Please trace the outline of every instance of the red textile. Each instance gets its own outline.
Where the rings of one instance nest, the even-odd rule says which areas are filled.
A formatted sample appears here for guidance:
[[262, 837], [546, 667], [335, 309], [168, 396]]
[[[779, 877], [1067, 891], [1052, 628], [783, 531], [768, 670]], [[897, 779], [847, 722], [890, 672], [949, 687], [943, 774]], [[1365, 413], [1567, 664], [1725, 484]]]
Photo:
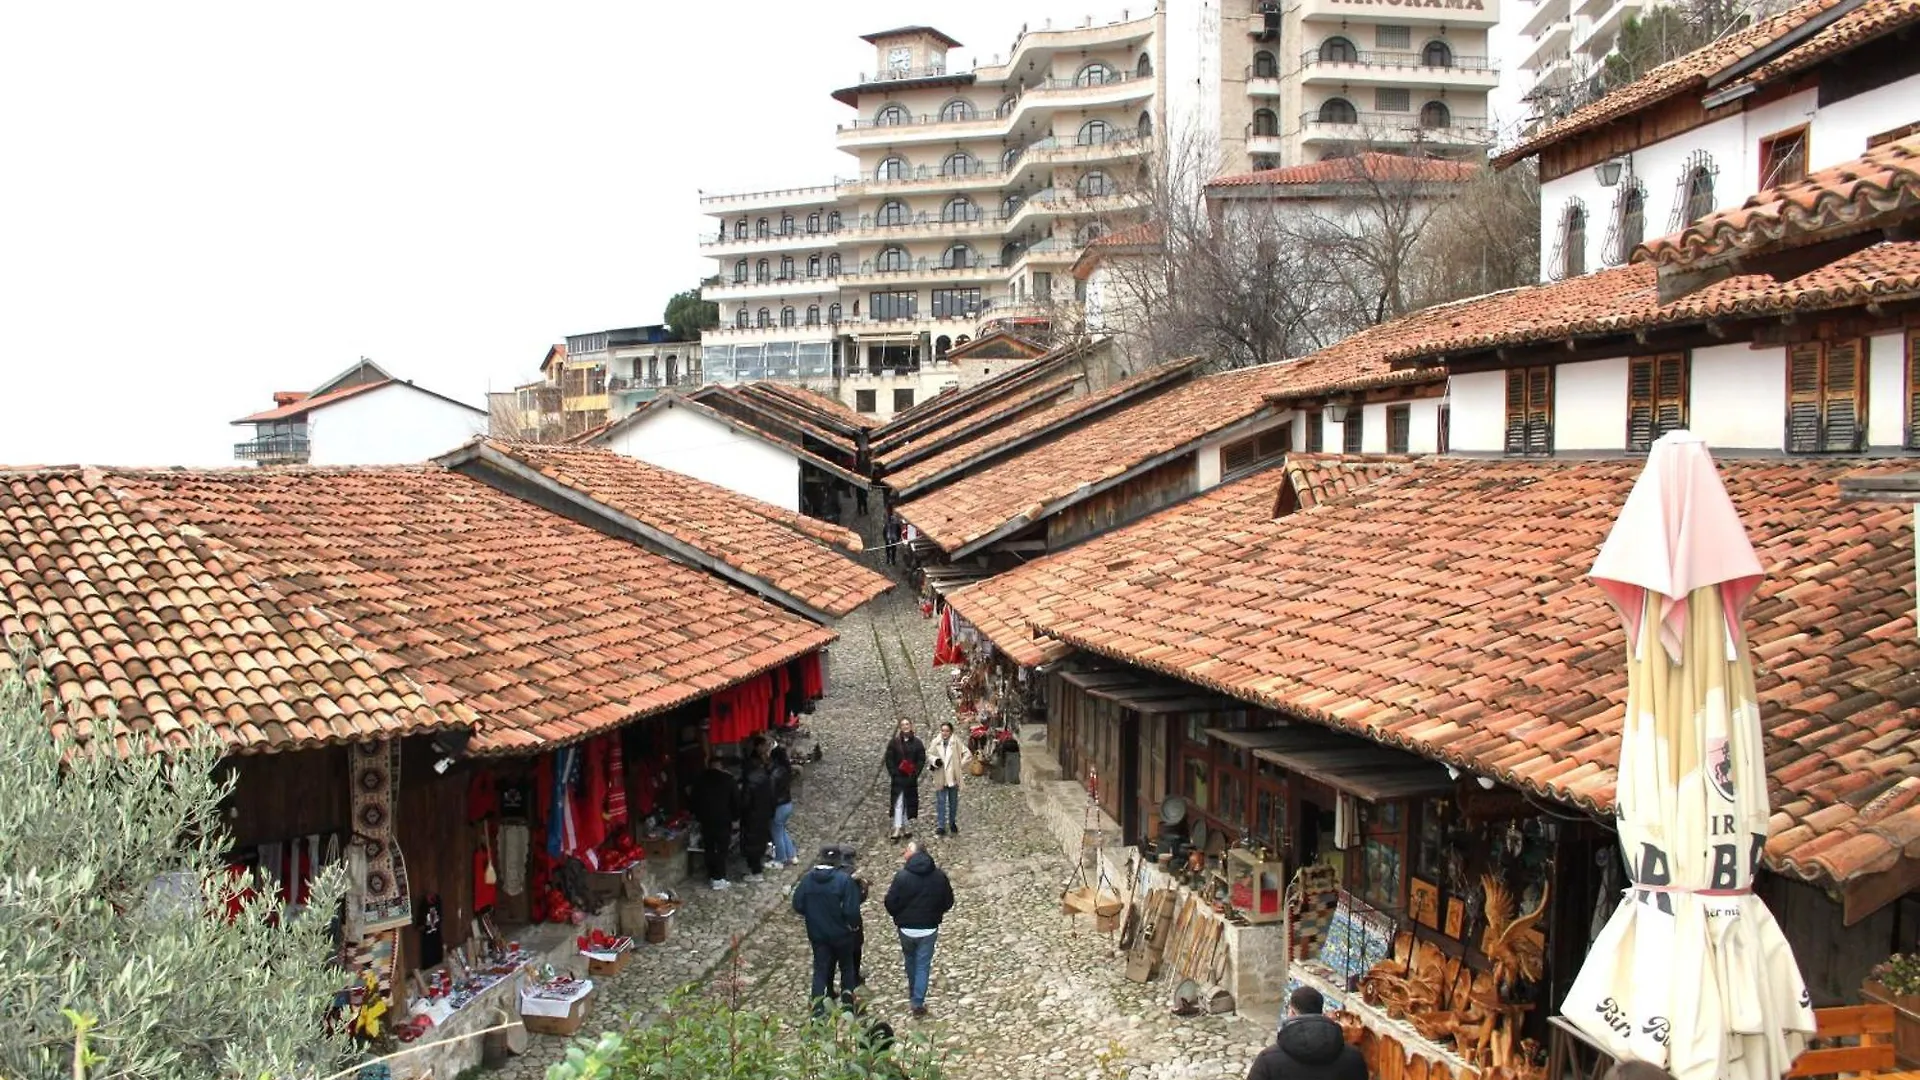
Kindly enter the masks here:
[[474, 769], [467, 795], [467, 813], [470, 822], [477, 821], [495, 814], [498, 810], [498, 800], [492, 771], [484, 767]]
[[489, 849], [484, 845], [474, 851], [473, 858], [474, 892], [473, 909], [476, 913], [494, 907], [497, 897], [496, 885], [486, 881], [487, 871], [491, 863]]
[[775, 699], [773, 679], [764, 674], [716, 694], [710, 698], [709, 739], [714, 744], [738, 743], [769, 727], [769, 713]]
[[799, 662], [800, 679], [802, 694], [809, 700], [817, 700], [824, 696], [824, 682], [822, 666], [822, 654], [816, 651], [802, 658]]
[[936, 667], [964, 663], [964, 654], [953, 641], [952, 613], [950, 608], [943, 608], [937, 634], [932, 665]]
[[615, 732], [604, 737], [608, 744], [606, 764], [607, 788], [605, 814], [609, 832], [624, 830], [629, 821], [627, 779], [627, 770], [625, 766], [621, 733]]
[[571, 808], [575, 822], [574, 843], [569, 853], [578, 855], [591, 866], [598, 864], [593, 854], [605, 840], [607, 828], [605, 813], [607, 785], [606, 768], [607, 750], [605, 738], [595, 738], [585, 743], [582, 776], [574, 791]]

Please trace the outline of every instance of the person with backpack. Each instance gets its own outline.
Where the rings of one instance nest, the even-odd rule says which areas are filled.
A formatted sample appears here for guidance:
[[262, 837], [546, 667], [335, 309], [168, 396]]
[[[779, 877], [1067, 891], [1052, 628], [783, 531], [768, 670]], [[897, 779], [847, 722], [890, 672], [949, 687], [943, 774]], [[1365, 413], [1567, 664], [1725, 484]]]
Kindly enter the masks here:
[[702, 846], [710, 888], [720, 890], [731, 888], [731, 882], [726, 878], [732, 829], [740, 809], [739, 784], [714, 756], [709, 755], [705, 768], [697, 781], [693, 803], [694, 817], [700, 826]]
[[741, 847], [749, 871], [745, 879], [749, 884], [763, 881], [763, 868], [771, 842], [775, 804], [773, 781], [763, 747], [764, 737], [756, 736], [756, 742], [744, 764], [740, 797]]
[[792, 890], [792, 910], [803, 917], [813, 957], [811, 995], [815, 1016], [823, 1015], [832, 996], [836, 971], [841, 977], [843, 991], [849, 994], [859, 986], [857, 950], [862, 894], [837, 847], [823, 848], [814, 865]]
[[896, 874], [883, 902], [897, 929], [902, 950], [912, 1014], [917, 1017], [928, 1015], [925, 1004], [931, 973], [931, 965], [941, 920], [954, 905], [954, 896], [948, 876], [917, 843], [909, 843], [903, 854], [903, 866]]

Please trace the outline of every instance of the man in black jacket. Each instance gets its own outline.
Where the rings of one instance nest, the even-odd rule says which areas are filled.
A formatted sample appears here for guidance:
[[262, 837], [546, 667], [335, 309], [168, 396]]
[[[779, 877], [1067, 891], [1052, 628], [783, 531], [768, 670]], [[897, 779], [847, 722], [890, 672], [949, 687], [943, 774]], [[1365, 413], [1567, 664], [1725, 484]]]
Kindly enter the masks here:
[[693, 809], [701, 830], [701, 837], [710, 887], [719, 890], [730, 888], [731, 884], [726, 877], [732, 829], [740, 809], [739, 786], [734, 777], [716, 759], [710, 756], [697, 784]]
[[822, 850], [815, 866], [803, 876], [792, 892], [792, 909], [803, 917], [814, 957], [811, 995], [816, 1015], [824, 1014], [837, 967], [842, 975], [843, 990], [850, 993], [858, 988], [857, 932], [860, 922], [861, 891], [849, 871], [843, 868], [840, 852], [832, 846]]
[[926, 1016], [925, 1004], [938, 928], [944, 916], [955, 904], [949, 877], [917, 843], [910, 843], [904, 852], [902, 869], [897, 872], [883, 902], [899, 932], [913, 1016]]
[[756, 884], [762, 880], [762, 870], [772, 838], [772, 824], [775, 806], [773, 779], [757, 743], [744, 765], [740, 797], [741, 845], [748, 871], [745, 881]]
[[1247, 1080], [1367, 1080], [1367, 1069], [1358, 1049], [1348, 1045], [1340, 1025], [1323, 1015], [1324, 998], [1316, 989], [1303, 986], [1294, 990], [1289, 1000], [1289, 1015], [1280, 1026], [1275, 1044], [1262, 1051], [1252, 1064]]

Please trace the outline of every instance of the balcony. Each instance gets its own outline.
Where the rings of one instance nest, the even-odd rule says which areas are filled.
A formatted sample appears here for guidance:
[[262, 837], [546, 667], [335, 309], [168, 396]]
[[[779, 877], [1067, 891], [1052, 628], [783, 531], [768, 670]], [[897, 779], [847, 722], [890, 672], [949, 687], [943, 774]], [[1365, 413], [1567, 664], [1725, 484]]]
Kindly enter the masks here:
[[264, 465], [305, 464], [309, 459], [310, 447], [307, 434], [284, 433], [263, 436], [234, 444], [235, 459], [251, 461]]
[[1430, 64], [1428, 55], [1422, 52], [1362, 50], [1354, 52], [1351, 60], [1328, 58], [1317, 50], [1303, 52], [1300, 58], [1303, 81], [1309, 83], [1415, 86], [1488, 91], [1498, 86], [1498, 69], [1488, 56], [1452, 54], [1444, 64]]
[[838, 180], [828, 184], [740, 193], [701, 193], [699, 200], [701, 208], [720, 214], [763, 209], [794, 209], [809, 208], [835, 202], [846, 196], [846, 185], [859, 183], [852, 180]]
[[841, 276], [838, 272], [813, 275], [796, 274], [762, 279], [732, 280], [713, 285], [702, 286], [701, 295], [704, 300], [740, 300], [786, 296], [799, 296], [838, 290]]
[[1536, 71], [1546, 67], [1569, 54], [1572, 40], [1572, 23], [1568, 20], [1562, 20], [1547, 25], [1541, 34], [1534, 37], [1522, 66], [1523, 70]]
[[1025, 89], [1010, 110], [998, 115], [909, 114], [901, 112], [846, 122], [837, 127], [838, 141], [843, 149], [927, 142], [955, 142], [972, 138], [1005, 137], [1031, 116], [1057, 109], [1089, 109], [1121, 104], [1150, 97], [1154, 91], [1154, 78], [1116, 70], [1110, 77], [1097, 82], [1082, 82], [1074, 78], [1048, 77]]
[[[1500, 18], [1500, 0], [1426, 0], [1418, 5], [1397, 0], [1300, 0], [1299, 10], [1302, 18], [1308, 20], [1365, 23], [1380, 22], [1402, 24], [1414, 21], [1457, 26], [1490, 27], [1498, 23]], [[1551, 0], [1565, 7], [1566, 0]]]
[[1005, 267], [996, 260], [982, 257], [953, 262], [922, 257], [911, 261], [904, 266], [873, 260], [864, 260], [854, 272], [843, 275], [843, 283], [848, 286], [881, 286], [967, 282], [999, 278]]
[[1594, 57], [1601, 57], [1612, 50], [1625, 21], [1639, 13], [1643, 6], [1642, 0], [1615, 0], [1611, 3], [1598, 5], [1598, 14], [1583, 26], [1579, 33], [1571, 35], [1569, 43], [1571, 51], [1582, 53]]
[[1277, 133], [1257, 133], [1250, 129], [1247, 138], [1247, 150], [1250, 155], [1276, 157], [1284, 155], [1285, 138]]
[[1326, 118], [1318, 110], [1305, 113], [1300, 118], [1303, 141], [1309, 145], [1322, 144], [1369, 145], [1382, 148], [1426, 146], [1466, 147], [1487, 145], [1491, 140], [1491, 130], [1485, 117], [1450, 115], [1444, 124], [1423, 124], [1419, 114], [1410, 112], [1360, 112], [1351, 114], [1348, 120]]
[[1537, 38], [1547, 31], [1548, 27], [1555, 23], [1568, 21], [1571, 13], [1569, 0], [1540, 0], [1520, 28], [1520, 36], [1527, 38]]
[[1249, 96], [1258, 98], [1277, 97], [1281, 96], [1281, 79], [1277, 76], [1256, 76], [1252, 74], [1250, 67], [1247, 79], [1247, 92]]

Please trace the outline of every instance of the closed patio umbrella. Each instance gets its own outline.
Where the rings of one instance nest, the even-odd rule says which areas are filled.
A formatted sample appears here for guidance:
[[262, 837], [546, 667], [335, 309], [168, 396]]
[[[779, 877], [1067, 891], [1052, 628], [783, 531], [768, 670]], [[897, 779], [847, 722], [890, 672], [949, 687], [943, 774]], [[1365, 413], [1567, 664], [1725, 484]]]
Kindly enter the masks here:
[[1681, 1080], [1773, 1080], [1784, 1074], [1815, 1028], [1809, 996], [1790, 948], [1768, 909], [1751, 893], [1770, 819], [1758, 705], [1742, 615], [1763, 570], [1702, 441], [1685, 431], [1658, 439], [1591, 572], [1626, 621], [1628, 645], [1628, 694], [1616, 781], [1617, 825], [1630, 880], [1625, 897], [1595, 942], [1560, 1011], [1608, 1054], [1659, 1065]]

